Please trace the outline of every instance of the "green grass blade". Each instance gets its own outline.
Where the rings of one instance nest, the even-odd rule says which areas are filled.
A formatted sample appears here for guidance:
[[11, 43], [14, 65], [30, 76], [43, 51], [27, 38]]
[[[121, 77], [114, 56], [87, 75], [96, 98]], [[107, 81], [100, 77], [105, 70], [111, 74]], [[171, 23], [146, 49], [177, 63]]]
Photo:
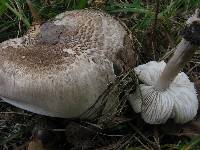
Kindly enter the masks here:
[[75, 5], [74, 9], [82, 9], [86, 7], [87, 5], [87, 0], [79, 0], [79, 2]]
[[5, 3], [6, 7], [11, 11], [19, 18], [21, 19], [24, 24], [28, 27], [30, 27], [30, 24], [27, 18], [17, 11], [15, 8], [11, 7], [9, 3]]
[[200, 142], [200, 135], [190, 141], [189, 143], [184, 146], [182, 146], [184, 147], [180, 149], [183, 150], [192, 150], [193, 147], [198, 145]]
[[4, 4], [6, 4], [8, 0], [0, 0], [0, 16], [2, 16], [5, 12], [7, 9], [6, 5]]

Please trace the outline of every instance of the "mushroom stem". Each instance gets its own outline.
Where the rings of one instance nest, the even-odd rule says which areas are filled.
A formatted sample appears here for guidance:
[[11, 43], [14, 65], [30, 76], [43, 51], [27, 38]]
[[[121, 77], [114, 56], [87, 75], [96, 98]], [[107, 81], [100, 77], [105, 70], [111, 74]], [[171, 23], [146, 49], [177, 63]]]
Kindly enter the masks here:
[[182, 33], [183, 37], [181, 41], [176, 48], [176, 50], [173, 56], [168, 62], [156, 84], [155, 87], [156, 88], [160, 90], [166, 90], [170, 85], [181, 70], [186, 62], [189, 60], [190, 60], [194, 53], [200, 45], [200, 10], [198, 9], [197, 9], [194, 15], [187, 20], [187, 24], [185, 28]]
[[170, 85], [181, 70], [187, 61], [190, 60], [196, 50], [198, 46], [193, 44], [190, 43], [192, 42], [185, 40], [183, 37], [181, 41], [179, 44], [178, 44], [175, 52], [173, 56], [168, 62], [165, 68], [157, 82], [155, 86], [158, 89], [162, 90], [166, 90]]

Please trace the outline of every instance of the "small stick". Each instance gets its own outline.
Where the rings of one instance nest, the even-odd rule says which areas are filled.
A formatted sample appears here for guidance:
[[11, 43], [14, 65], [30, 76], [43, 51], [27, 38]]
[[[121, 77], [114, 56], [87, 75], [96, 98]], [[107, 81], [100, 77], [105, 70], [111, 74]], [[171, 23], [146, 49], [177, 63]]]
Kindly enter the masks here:
[[20, 115], [29, 116], [33, 116], [30, 114], [17, 112], [0, 112], [0, 114], [9, 114]]
[[27, 3], [29, 7], [31, 14], [33, 18], [33, 24], [41, 24], [42, 23], [42, 19], [38, 12], [35, 8], [32, 2], [30, 1], [32, 0], [26, 0]]

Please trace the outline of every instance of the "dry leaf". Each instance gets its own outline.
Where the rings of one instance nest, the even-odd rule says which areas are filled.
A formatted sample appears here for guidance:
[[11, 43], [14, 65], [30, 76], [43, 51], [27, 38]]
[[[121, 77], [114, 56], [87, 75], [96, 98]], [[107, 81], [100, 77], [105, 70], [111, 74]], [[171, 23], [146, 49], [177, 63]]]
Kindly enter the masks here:
[[33, 140], [29, 143], [28, 148], [28, 150], [45, 150], [45, 149], [41, 141], [39, 140]]
[[193, 120], [193, 121], [189, 123], [184, 125], [183, 128], [183, 132], [181, 134], [190, 138], [193, 138], [199, 135], [200, 133], [200, 120]]

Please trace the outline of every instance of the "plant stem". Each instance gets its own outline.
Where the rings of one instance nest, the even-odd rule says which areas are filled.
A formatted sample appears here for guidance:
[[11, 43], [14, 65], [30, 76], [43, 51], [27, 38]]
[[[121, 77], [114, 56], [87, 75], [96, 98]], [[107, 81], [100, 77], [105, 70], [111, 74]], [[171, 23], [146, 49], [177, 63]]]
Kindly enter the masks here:
[[39, 13], [34, 6], [31, 0], [26, 0], [27, 3], [29, 7], [31, 14], [33, 18], [33, 24], [36, 23], [37, 25], [37, 23], [41, 24], [42, 22], [41, 15], [40, 17]]
[[173, 56], [168, 62], [165, 68], [157, 82], [155, 86], [158, 89], [162, 90], [166, 90], [170, 85], [181, 70], [187, 61], [190, 60], [198, 46], [192, 44], [188, 41], [183, 38], [182, 38], [181, 42], [177, 45], [176, 50]]

